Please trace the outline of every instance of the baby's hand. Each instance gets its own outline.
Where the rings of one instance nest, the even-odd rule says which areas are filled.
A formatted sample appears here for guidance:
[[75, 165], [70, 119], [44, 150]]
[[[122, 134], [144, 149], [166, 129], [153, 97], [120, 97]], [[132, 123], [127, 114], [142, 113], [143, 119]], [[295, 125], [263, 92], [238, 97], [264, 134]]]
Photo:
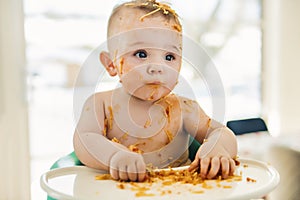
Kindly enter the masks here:
[[225, 179], [229, 177], [227, 176], [233, 175], [235, 168], [235, 162], [232, 158], [225, 156], [221, 156], [205, 157], [201, 158], [197, 152], [195, 159], [191, 164], [189, 168], [190, 172], [198, 168], [200, 168], [200, 176], [203, 178], [211, 179], [216, 177], [216, 176], [220, 175]]
[[146, 166], [143, 159], [142, 155], [141, 155], [137, 153], [131, 152], [124, 150], [120, 150], [122, 151], [119, 151], [113, 155], [110, 161], [110, 173], [113, 178], [116, 179], [135, 181], [142, 181], [145, 179], [146, 173]]
[[226, 145], [226, 142], [218, 139], [209, 139], [208, 141], [203, 143], [199, 149], [196, 155], [195, 159], [191, 164], [189, 170], [191, 171], [200, 168], [200, 174], [202, 178], [206, 178], [210, 179], [214, 178], [218, 175], [222, 175], [222, 178], [226, 178], [230, 175], [233, 175], [235, 168], [235, 162], [232, 158], [236, 157], [236, 153], [231, 153], [236, 151], [236, 147], [233, 145]]

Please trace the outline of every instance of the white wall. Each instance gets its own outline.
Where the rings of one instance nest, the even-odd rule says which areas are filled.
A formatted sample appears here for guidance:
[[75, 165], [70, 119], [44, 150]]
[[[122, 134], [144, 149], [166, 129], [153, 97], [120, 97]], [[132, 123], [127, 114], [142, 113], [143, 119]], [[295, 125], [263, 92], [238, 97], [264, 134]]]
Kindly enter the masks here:
[[300, 0], [265, 0], [263, 7], [264, 10], [263, 21], [263, 100], [264, 114], [268, 121], [271, 131], [275, 134], [286, 134], [300, 132], [300, 25], [299, 21], [300, 17]]
[[24, 26], [22, 0], [0, 0], [0, 200], [25, 200], [30, 199], [29, 150], [28, 144], [27, 111], [27, 107], [25, 97], [26, 88], [25, 81], [25, 57]]

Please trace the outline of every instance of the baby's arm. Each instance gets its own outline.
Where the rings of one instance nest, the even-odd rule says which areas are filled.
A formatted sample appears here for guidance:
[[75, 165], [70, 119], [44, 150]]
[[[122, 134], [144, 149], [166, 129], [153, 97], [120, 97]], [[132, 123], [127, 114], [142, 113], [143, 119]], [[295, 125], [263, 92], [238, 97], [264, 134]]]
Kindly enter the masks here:
[[235, 167], [235, 163], [234, 159], [237, 155], [237, 143], [236, 138], [233, 132], [225, 126], [218, 122], [208, 117], [205, 113], [200, 107], [197, 102], [188, 100], [183, 100], [184, 112], [184, 126], [185, 130], [195, 137], [196, 140], [202, 143], [196, 155], [195, 160], [191, 163], [190, 170], [193, 170], [200, 167], [200, 173], [203, 178], [213, 178], [217, 176], [219, 171], [221, 171], [223, 179], [228, 177], [228, 176], [233, 174]]
[[111, 176], [116, 179], [136, 181], [136, 180], [140, 181], [144, 180], [146, 168], [145, 164], [141, 155], [130, 151], [122, 145], [111, 141], [102, 133], [105, 128], [104, 122], [105, 116], [104, 103], [101, 99], [101, 95], [96, 94], [89, 98], [86, 102], [84, 106], [75, 131], [73, 140], [75, 152], [81, 162], [89, 167], [110, 171]]

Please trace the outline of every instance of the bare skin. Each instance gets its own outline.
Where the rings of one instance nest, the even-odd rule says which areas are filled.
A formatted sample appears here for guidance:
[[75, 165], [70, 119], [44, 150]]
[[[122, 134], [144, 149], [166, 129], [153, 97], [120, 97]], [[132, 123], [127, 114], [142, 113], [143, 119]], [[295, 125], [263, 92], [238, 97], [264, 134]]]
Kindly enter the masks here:
[[182, 35], [178, 29], [174, 30], [175, 21], [165, 19], [161, 14], [139, 20], [146, 13], [140, 9], [122, 8], [116, 15], [110, 27], [110, 34], [115, 37], [109, 41], [109, 52], [101, 52], [100, 60], [111, 76], [120, 76], [121, 87], [114, 90], [94, 94], [86, 101], [74, 134], [74, 147], [77, 157], [87, 166], [99, 169], [108, 170], [114, 179], [141, 181], [145, 178], [146, 166], [151, 163], [158, 167], [166, 167], [177, 161], [183, 165], [189, 157], [185, 153], [188, 147], [188, 134], [194, 136], [202, 145], [199, 149], [196, 157], [190, 166], [190, 171], [199, 168], [203, 178], [214, 178], [220, 170], [224, 179], [233, 173], [235, 166], [234, 162], [237, 152], [237, 144], [233, 133], [225, 126], [209, 118], [201, 108], [197, 102], [172, 94], [172, 90], [176, 86], [181, 66]]

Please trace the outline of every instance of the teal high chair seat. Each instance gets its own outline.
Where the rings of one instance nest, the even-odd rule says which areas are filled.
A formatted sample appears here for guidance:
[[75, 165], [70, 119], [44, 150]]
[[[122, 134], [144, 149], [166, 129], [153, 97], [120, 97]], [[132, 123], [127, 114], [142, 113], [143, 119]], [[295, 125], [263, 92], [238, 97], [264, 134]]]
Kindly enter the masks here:
[[63, 167], [78, 166], [83, 165], [77, 157], [74, 151], [72, 153], [68, 154], [69, 155], [63, 157], [58, 160], [52, 165], [50, 169], [62, 168]]

